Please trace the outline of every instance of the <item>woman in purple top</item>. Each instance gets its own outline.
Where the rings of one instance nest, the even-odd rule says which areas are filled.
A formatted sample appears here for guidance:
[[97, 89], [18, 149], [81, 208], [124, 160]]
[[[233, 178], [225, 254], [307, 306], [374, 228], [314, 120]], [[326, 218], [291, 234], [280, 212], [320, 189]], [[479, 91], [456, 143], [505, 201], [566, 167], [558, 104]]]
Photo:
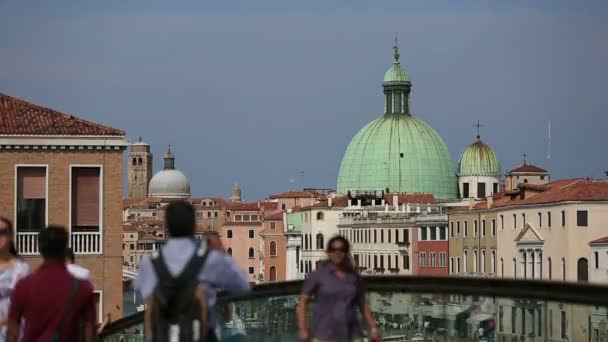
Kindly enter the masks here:
[[[304, 283], [297, 310], [299, 331], [301, 341], [326, 342], [352, 342], [362, 338], [361, 329], [357, 316], [357, 306], [361, 311], [369, 329], [369, 341], [381, 341], [375, 320], [365, 297], [365, 291], [363, 281], [360, 275], [356, 272], [355, 267], [349, 258], [350, 244], [343, 236], [335, 236], [329, 240], [327, 250], [328, 260], [320, 265], [308, 278]], [[308, 303], [313, 300], [312, 320], [310, 330], [308, 326], [307, 317]]]

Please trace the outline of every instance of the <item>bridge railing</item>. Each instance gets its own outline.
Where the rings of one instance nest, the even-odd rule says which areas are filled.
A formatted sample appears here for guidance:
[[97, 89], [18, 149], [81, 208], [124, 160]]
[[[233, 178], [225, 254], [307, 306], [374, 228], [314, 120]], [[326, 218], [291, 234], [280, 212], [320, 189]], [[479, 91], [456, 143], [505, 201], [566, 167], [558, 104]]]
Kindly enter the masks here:
[[[368, 300], [385, 340], [400, 341], [594, 341], [608, 335], [608, 287], [587, 284], [486, 278], [391, 276], [389, 277], [365, 277]], [[231, 340], [238, 337], [246, 341], [298, 341], [295, 308], [302, 283], [297, 281], [257, 285], [251, 294], [240, 297], [220, 296], [218, 303], [222, 320], [220, 324], [221, 340]], [[104, 341], [143, 341], [143, 311], [109, 324], [102, 336]]]

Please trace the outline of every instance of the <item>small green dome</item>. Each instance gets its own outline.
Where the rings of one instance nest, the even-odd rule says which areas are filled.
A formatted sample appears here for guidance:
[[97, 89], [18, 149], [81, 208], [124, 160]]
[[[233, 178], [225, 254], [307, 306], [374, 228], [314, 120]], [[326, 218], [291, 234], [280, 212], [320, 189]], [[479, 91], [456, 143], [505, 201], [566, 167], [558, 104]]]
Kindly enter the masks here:
[[407, 82], [411, 83], [410, 77], [409, 73], [405, 69], [401, 67], [399, 62], [395, 62], [392, 67], [387, 70], [384, 77], [383, 83], [398, 82], [402, 83]]
[[446, 145], [436, 131], [423, 121], [409, 115], [385, 115], [371, 122], [365, 126], [355, 135], [347, 148], [340, 167], [337, 185], [338, 194], [346, 194], [350, 189], [363, 190], [384, 190], [388, 188], [390, 192], [409, 193], [426, 193], [431, 194], [440, 199], [452, 199], [457, 197], [457, 182], [451, 158]]
[[475, 142], [467, 147], [460, 157], [458, 168], [458, 173], [460, 176], [467, 175], [499, 175], [501, 172], [500, 162], [496, 153], [492, 147], [484, 143], [478, 138]]

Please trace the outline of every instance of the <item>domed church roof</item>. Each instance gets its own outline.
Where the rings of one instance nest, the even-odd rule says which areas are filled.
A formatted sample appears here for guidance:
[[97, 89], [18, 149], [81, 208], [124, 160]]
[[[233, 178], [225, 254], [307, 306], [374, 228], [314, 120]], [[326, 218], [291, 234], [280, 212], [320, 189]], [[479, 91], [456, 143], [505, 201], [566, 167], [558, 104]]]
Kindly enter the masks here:
[[481, 140], [479, 136], [478, 136], [475, 142], [467, 147], [461, 155], [458, 166], [458, 173], [460, 176], [473, 175], [500, 175], [501, 171], [500, 161], [497, 154], [493, 148]]
[[189, 182], [186, 176], [181, 172], [175, 168], [175, 157], [169, 148], [168, 152], [165, 154], [164, 163], [164, 169], [156, 173], [152, 178], [149, 184], [149, 197], [166, 198], [187, 198], [191, 196]]
[[446, 145], [437, 132], [426, 123], [410, 114], [409, 109], [409, 95], [411, 87], [409, 76], [405, 70], [400, 67], [398, 48], [395, 44], [394, 64], [386, 74], [383, 83], [385, 99], [385, 111], [383, 115], [364, 126], [353, 138], [346, 150], [340, 168], [337, 185], [337, 194], [346, 194], [350, 190], [370, 191], [387, 189], [391, 192], [406, 193], [424, 193], [431, 194], [440, 199], [451, 199], [457, 197], [457, 182], [451, 158]]

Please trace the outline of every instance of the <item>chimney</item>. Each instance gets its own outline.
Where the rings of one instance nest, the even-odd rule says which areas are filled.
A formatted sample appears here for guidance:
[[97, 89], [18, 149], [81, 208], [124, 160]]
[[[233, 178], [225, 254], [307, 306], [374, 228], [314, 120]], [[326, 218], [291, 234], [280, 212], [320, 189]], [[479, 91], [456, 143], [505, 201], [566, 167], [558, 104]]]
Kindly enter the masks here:
[[330, 207], [331, 208], [333, 204], [333, 197], [329, 196], [328, 199], [328, 207]]
[[487, 209], [491, 209], [493, 204], [493, 196], [488, 196], [487, 199]]
[[398, 195], [396, 192], [392, 197], [393, 197], [393, 204], [395, 208], [396, 212], [397, 211], [399, 210]]
[[473, 198], [469, 198], [468, 205], [469, 206], [469, 210], [473, 209], [475, 203]]

